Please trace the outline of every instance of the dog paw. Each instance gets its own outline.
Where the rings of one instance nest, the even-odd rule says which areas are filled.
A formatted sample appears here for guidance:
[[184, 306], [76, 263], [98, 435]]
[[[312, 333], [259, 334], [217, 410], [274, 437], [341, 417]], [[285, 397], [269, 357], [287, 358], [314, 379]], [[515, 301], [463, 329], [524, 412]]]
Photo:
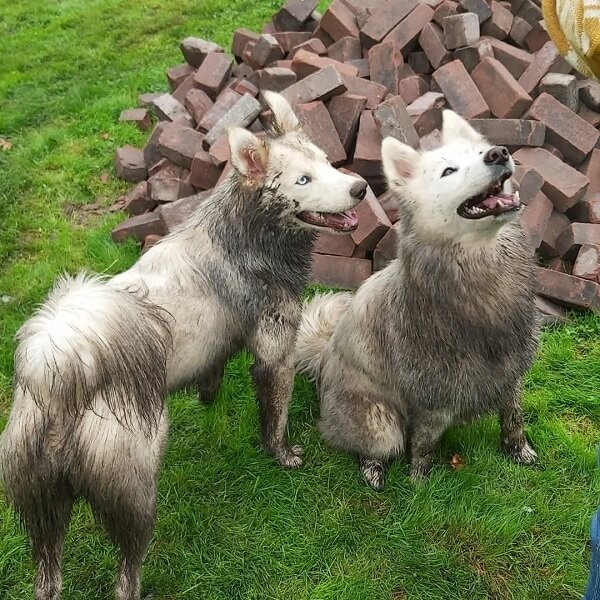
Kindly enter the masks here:
[[515, 462], [525, 465], [535, 465], [538, 461], [538, 455], [528, 443], [525, 443], [522, 448], [513, 450], [508, 453], [509, 457]]
[[361, 458], [359, 467], [362, 475], [365, 481], [370, 487], [376, 491], [383, 491], [385, 484], [385, 469], [383, 464], [379, 461], [375, 459]]
[[301, 456], [303, 453], [303, 448], [300, 446], [294, 446], [290, 447], [285, 447], [278, 450], [275, 454], [275, 456], [280, 465], [286, 468], [292, 469], [299, 468], [303, 463]]

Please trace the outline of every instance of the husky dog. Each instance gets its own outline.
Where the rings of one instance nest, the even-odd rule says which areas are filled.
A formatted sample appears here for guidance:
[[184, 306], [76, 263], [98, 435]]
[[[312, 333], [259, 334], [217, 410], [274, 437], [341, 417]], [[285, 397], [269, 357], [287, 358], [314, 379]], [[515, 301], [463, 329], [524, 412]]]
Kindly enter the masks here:
[[500, 414], [503, 450], [514, 460], [528, 465], [537, 459], [523, 432], [520, 383], [534, 356], [537, 336], [533, 301], [531, 252], [519, 218], [519, 193], [511, 193], [509, 181], [515, 166], [505, 147], [492, 146], [454, 112], [444, 111], [441, 147], [428, 152], [418, 151], [389, 137], [382, 144], [383, 167], [388, 184], [399, 203], [401, 216], [398, 237], [398, 258], [363, 284], [354, 297], [347, 293], [317, 296], [305, 308], [297, 342], [297, 367], [316, 378], [321, 402], [320, 431], [331, 445], [358, 455], [361, 472], [373, 489], [384, 489], [385, 462], [409, 448], [411, 460], [410, 471], [413, 478], [424, 478], [432, 469], [432, 454], [443, 432], [452, 425], [467, 422], [494, 411]]
[[63, 542], [73, 504], [79, 496], [88, 501], [122, 555], [116, 593], [118, 600], [138, 600], [142, 559], [153, 531], [156, 505], [156, 478], [167, 435], [166, 392], [196, 383], [205, 402], [215, 398], [226, 361], [240, 348], [248, 348], [256, 358], [251, 372], [257, 389], [263, 445], [285, 468], [301, 465], [300, 448], [287, 445], [286, 428], [294, 374], [294, 344], [301, 313], [300, 295], [308, 279], [311, 245], [318, 230], [352, 231], [358, 224], [352, 208], [366, 195], [365, 182], [334, 170], [323, 153], [301, 133], [295, 113], [279, 94], [265, 95], [274, 115], [271, 134], [263, 140], [240, 128], [229, 131], [233, 172], [185, 224], [141, 257], [131, 269], [109, 280], [85, 275], [61, 278], [44, 304], [19, 330], [15, 364], [14, 405], [0, 443], [0, 478], [30, 537], [38, 569], [35, 590], [36, 600], [55, 600], [60, 597]]

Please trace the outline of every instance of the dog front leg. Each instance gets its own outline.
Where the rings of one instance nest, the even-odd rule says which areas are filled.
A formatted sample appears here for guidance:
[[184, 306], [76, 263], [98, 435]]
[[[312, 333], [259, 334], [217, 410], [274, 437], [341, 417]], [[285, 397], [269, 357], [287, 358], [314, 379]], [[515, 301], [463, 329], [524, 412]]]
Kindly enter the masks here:
[[294, 357], [295, 327], [272, 321], [259, 328], [252, 347], [255, 359], [251, 372], [257, 395], [262, 439], [266, 451], [275, 457], [281, 465], [287, 468], [296, 468], [302, 465], [301, 454], [303, 450], [299, 446], [290, 447], [287, 440], [288, 411], [292, 396], [294, 377]]
[[507, 403], [500, 411], [501, 441], [503, 450], [507, 456], [517, 463], [530, 465], [536, 463], [538, 458], [536, 453], [527, 441], [523, 428], [523, 416], [521, 402], [521, 386], [520, 383], [512, 393]]
[[425, 412], [423, 413], [418, 413], [413, 417], [414, 421], [410, 438], [410, 448], [411, 452], [410, 463], [410, 473], [412, 481], [417, 481], [422, 480], [428, 477], [433, 466], [433, 453], [443, 433], [449, 425], [449, 421], [440, 415]]
[[209, 406], [213, 404], [217, 396], [223, 378], [226, 361], [221, 361], [219, 360], [212, 366], [210, 370], [200, 375], [197, 379], [197, 388], [199, 400], [204, 405]]

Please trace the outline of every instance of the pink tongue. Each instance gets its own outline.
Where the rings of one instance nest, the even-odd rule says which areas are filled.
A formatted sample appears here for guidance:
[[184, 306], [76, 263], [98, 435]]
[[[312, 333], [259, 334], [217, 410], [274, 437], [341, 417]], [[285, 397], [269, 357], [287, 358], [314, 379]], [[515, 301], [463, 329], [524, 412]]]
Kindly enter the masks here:
[[347, 213], [322, 213], [322, 216], [325, 222], [331, 227], [344, 229], [349, 228], [353, 228], [357, 226], [358, 222], [356, 212], [352, 211], [348, 211]]
[[495, 209], [498, 203], [498, 198], [495, 196], [490, 196], [479, 204], [489, 209]]

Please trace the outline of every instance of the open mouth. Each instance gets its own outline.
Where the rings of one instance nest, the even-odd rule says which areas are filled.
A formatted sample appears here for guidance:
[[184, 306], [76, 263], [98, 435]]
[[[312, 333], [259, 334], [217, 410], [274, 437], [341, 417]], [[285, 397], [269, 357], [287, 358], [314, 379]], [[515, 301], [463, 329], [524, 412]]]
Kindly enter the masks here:
[[349, 210], [348, 211], [337, 213], [321, 212], [305, 211], [301, 212], [296, 215], [298, 219], [310, 225], [317, 227], [331, 229], [340, 232], [353, 232], [358, 226], [358, 219], [355, 211]]
[[503, 191], [503, 185], [506, 180], [510, 178], [510, 173], [506, 172], [500, 178], [493, 183], [482, 193], [476, 196], [469, 198], [458, 207], [457, 213], [462, 217], [468, 219], [479, 219], [491, 216], [498, 216], [502, 214], [518, 210], [521, 204], [518, 192], [510, 193]]

